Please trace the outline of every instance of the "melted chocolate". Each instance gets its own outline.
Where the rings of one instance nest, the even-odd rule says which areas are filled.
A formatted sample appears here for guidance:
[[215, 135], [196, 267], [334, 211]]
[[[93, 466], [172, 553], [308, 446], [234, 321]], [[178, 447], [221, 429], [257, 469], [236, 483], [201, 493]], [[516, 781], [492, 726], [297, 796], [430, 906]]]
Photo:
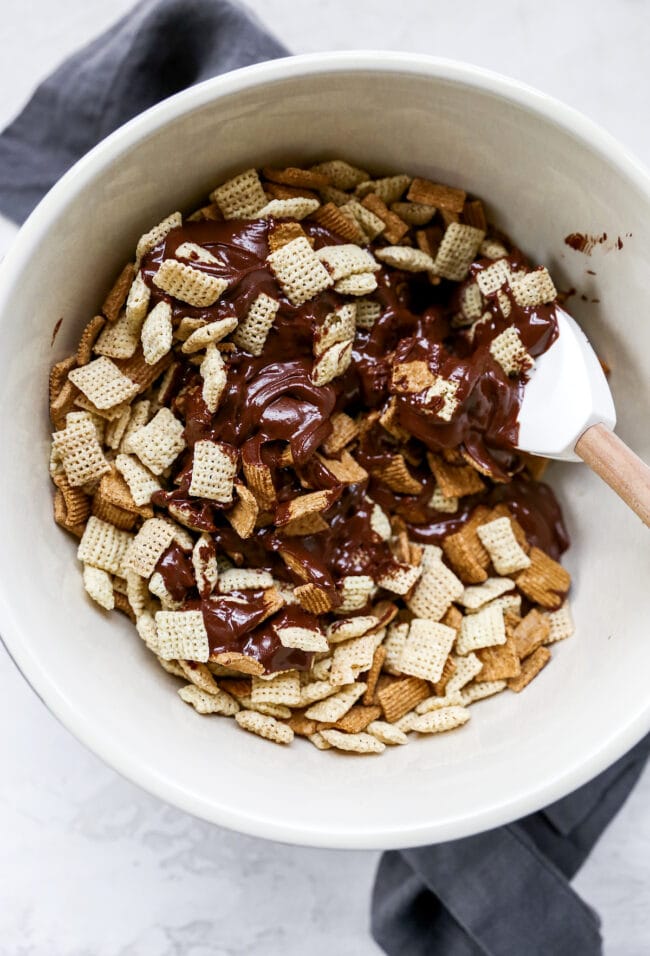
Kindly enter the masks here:
[[304, 612], [301, 608], [285, 607], [271, 618], [266, 619], [268, 611], [262, 590], [248, 590], [224, 595], [214, 595], [202, 601], [187, 602], [187, 608], [201, 608], [209, 641], [210, 653], [214, 655], [224, 652], [237, 652], [260, 661], [268, 672], [288, 669], [309, 670], [314, 654], [296, 649], [283, 647], [274, 627], [298, 626], [319, 629], [317, 618]]
[[188, 593], [195, 585], [194, 573], [191, 561], [177, 544], [172, 544], [159, 560], [155, 568], [161, 575], [167, 589], [175, 601], [184, 601]]
[[[470, 331], [456, 325], [462, 285], [445, 281], [433, 286], [427, 276], [382, 268], [377, 274], [378, 288], [370, 297], [382, 305], [382, 314], [370, 330], [358, 329], [350, 369], [326, 386], [312, 384], [313, 346], [328, 315], [350, 299], [329, 289], [298, 308], [287, 301], [266, 262], [272, 219], [241, 222], [191, 221], [172, 231], [143, 261], [143, 275], [152, 290], [152, 303], [170, 301], [175, 326], [186, 316], [213, 321], [230, 315], [243, 319], [255, 298], [263, 291], [280, 303], [261, 356], [255, 357], [235, 346], [223, 351], [228, 380], [216, 414], [210, 413], [201, 396], [202, 381], [198, 369], [180, 354], [164, 400], [183, 421], [188, 449], [172, 467], [172, 490], [156, 492], [152, 501], [191, 528], [210, 534], [220, 555], [224, 553], [237, 565], [268, 569], [277, 579], [299, 585], [309, 581], [327, 590], [336, 606], [343, 576], [368, 574], [377, 579], [398, 564], [389, 545], [373, 530], [371, 518], [376, 502], [390, 515], [401, 518], [414, 541], [436, 543], [462, 526], [478, 503], [507, 503], [533, 542], [557, 557], [569, 544], [558, 507], [550, 488], [522, 477], [510, 480], [524, 466], [516, 446], [524, 379], [509, 379], [489, 353], [490, 342], [514, 321], [529, 353], [535, 357], [547, 349], [558, 333], [554, 305], [522, 309], [514, 301], [507, 286], [486, 300], [484, 319]], [[298, 607], [287, 606], [268, 619], [263, 591], [198, 596], [190, 558], [174, 544], [156, 565], [174, 599], [202, 611], [212, 654], [233, 650], [260, 660], [268, 671], [309, 668], [313, 655], [281, 646], [275, 628], [295, 621], [297, 626], [318, 627], [318, 620]], [[240, 460], [269, 466], [279, 505], [247, 539], [240, 538], [223, 513], [230, 507], [190, 496], [193, 445], [204, 438], [225, 443]], [[412, 435], [405, 447], [376, 422], [368, 423], [354, 456], [370, 475], [355, 485], [341, 485], [322, 457], [322, 445], [332, 433], [331, 415], [344, 409], [349, 415], [385, 408], [389, 399], [395, 402], [395, 423]], [[168, 297], [152, 281], [160, 263], [185, 242], [196, 243], [211, 252], [218, 262], [197, 264], [202, 271], [228, 279], [228, 289], [213, 307], [196, 309]], [[460, 449], [502, 484], [481, 495], [463, 499], [456, 514], [438, 513], [429, 503], [436, 484], [426, 462], [426, 452]], [[459, 404], [449, 423], [439, 417], [442, 401], [402, 392], [392, 383], [393, 366], [414, 361], [425, 362], [431, 372], [456, 383]], [[300, 493], [330, 489], [323, 530], [300, 536], [282, 532], [289, 513], [285, 503]], [[381, 482], [381, 471], [397, 452], [407, 452], [410, 471], [422, 486], [417, 495], [397, 494]], [[341, 243], [341, 238], [306, 220], [302, 225], [317, 247]], [[516, 249], [508, 258], [513, 269], [525, 264]], [[477, 260], [467, 282], [492, 261]]]

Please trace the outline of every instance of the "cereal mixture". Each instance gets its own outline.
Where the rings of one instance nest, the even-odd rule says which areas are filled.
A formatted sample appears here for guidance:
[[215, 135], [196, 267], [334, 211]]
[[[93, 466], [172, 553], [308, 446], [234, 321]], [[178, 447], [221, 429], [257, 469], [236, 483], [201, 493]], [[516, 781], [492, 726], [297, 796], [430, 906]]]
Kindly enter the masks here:
[[557, 562], [568, 542], [554, 493], [539, 481], [546, 462], [517, 452], [517, 417], [527, 373], [557, 335], [556, 291], [546, 268], [531, 269], [524, 256], [487, 223], [482, 202], [455, 188], [402, 174], [378, 178], [339, 159], [311, 167], [249, 169], [215, 188], [208, 204], [186, 217], [176, 211], [141, 237], [97, 315], [85, 326], [76, 353], [53, 366], [50, 381], [55, 521], [77, 538], [85, 590], [103, 609], [123, 611], [162, 668], [182, 682], [179, 697], [199, 713], [232, 716], [243, 729], [283, 745], [299, 734], [319, 748], [369, 755], [408, 741], [408, 735], [442, 733], [467, 723], [472, 703], [505, 690], [521, 691], [551, 659], [550, 644], [572, 635], [568, 572]]

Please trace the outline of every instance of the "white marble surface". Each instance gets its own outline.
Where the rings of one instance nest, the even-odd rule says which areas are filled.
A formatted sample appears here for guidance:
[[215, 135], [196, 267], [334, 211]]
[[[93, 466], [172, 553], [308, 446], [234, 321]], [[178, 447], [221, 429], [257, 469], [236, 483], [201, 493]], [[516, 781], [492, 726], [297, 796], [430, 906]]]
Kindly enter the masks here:
[[[243, 837], [203, 824], [158, 802], [118, 776], [80, 746], [45, 710], [0, 648], [0, 952], [5, 956], [295, 956], [302, 953], [365, 956], [380, 952], [368, 936], [368, 900], [377, 854], [294, 849]], [[295, 52], [363, 47], [420, 51], [460, 59], [506, 72], [567, 101], [600, 122], [646, 161], [650, 163], [650, 129], [645, 118], [649, 80], [650, 4], [645, 0], [551, 0], [534, 5], [524, 0], [472, 0], [444, 5], [425, 0], [301, 0], [254, 0], [249, 4]], [[646, 776], [575, 882], [578, 890], [603, 915], [606, 956], [639, 956], [650, 951], [650, 772]], [[23, 0], [4, 8], [0, 26], [0, 127], [16, 113], [37, 82], [65, 56], [131, 6], [124, 0]], [[14, 227], [0, 220], [0, 252], [10, 243]]]

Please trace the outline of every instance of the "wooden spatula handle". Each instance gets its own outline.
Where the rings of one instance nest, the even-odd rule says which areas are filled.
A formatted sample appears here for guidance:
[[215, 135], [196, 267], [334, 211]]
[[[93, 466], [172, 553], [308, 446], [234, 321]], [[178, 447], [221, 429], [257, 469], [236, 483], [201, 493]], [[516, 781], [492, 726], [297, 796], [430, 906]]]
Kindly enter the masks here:
[[596, 424], [586, 430], [575, 445], [575, 453], [616, 492], [623, 500], [642, 520], [646, 525], [650, 527], [650, 467], [644, 462], [608, 428], [602, 424]]

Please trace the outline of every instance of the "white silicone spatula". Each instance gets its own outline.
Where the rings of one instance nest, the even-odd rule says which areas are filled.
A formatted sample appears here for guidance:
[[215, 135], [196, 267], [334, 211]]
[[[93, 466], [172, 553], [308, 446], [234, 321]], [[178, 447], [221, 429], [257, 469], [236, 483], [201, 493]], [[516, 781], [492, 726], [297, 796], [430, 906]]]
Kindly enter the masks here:
[[526, 385], [519, 416], [519, 449], [554, 459], [573, 461], [582, 460], [609, 485], [646, 524], [650, 527], [650, 468], [613, 433], [616, 415], [612, 396], [601, 366], [585, 335], [570, 315], [558, 308], [559, 335], [549, 349], [535, 360], [535, 366]]

